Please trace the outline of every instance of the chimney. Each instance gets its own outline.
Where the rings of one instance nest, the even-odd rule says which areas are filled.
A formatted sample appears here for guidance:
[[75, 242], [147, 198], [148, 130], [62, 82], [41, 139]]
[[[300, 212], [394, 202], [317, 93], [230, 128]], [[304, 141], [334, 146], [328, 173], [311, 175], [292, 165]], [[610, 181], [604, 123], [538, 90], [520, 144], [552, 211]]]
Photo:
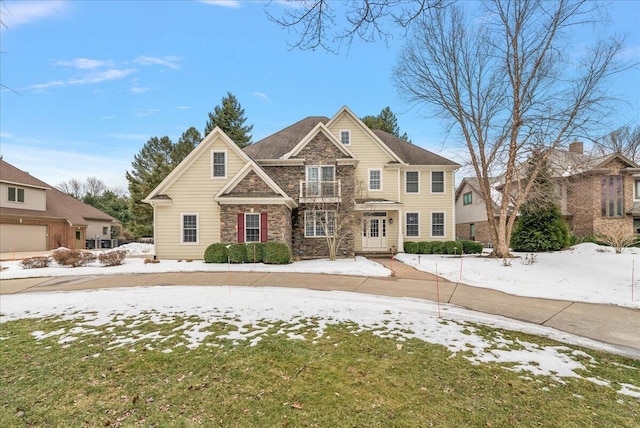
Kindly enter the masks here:
[[576, 141], [569, 144], [569, 152], [579, 154], [583, 154], [584, 149], [583, 144], [583, 142], [577, 141]]

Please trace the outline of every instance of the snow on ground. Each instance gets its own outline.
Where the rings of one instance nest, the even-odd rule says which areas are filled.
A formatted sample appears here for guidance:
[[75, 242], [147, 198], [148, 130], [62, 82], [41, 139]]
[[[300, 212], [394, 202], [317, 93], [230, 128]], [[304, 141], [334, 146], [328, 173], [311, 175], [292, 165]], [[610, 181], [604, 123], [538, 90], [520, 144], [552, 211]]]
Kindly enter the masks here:
[[[334, 291], [328, 292], [298, 289], [233, 287], [167, 286], [150, 289], [146, 287], [109, 289], [69, 292], [30, 293], [3, 296], [1, 322], [23, 318], [59, 317], [73, 321], [73, 327], [51, 331], [33, 331], [34, 340], [56, 336], [61, 347], [74, 346], [83, 336], [99, 334], [115, 325], [126, 326], [125, 331], [111, 342], [111, 348], [124, 346], [136, 353], [136, 341], [145, 340], [145, 347], [163, 352], [173, 352], [166, 342], [167, 337], [179, 338], [177, 346], [192, 349], [202, 346], [219, 346], [219, 339], [228, 339], [233, 344], [243, 342], [255, 345], [267, 334], [276, 334], [294, 340], [306, 340], [301, 331], [310, 331], [318, 338], [323, 336], [326, 326], [346, 322], [355, 323], [354, 334], [367, 329], [380, 336], [394, 338], [400, 344], [407, 339], [414, 338], [445, 347], [455, 354], [459, 353], [474, 364], [490, 362], [500, 364], [506, 369], [522, 372], [524, 376], [536, 375], [547, 376], [562, 384], [564, 378], [583, 378], [596, 384], [614, 388], [623, 395], [640, 399], [640, 385], [624, 384], [622, 388], [610, 380], [593, 377], [588, 368], [602, 364], [586, 353], [566, 346], [542, 346], [501, 334], [482, 334], [477, 324], [546, 336], [567, 343], [616, 352], [614, 347], [548, 328], [444, 305], [441, 319], [435, 303], [417, 299], [382, 297]], [[135, 328], [144, 322], [162, 323], [171, 321], [177, 316], [190, 318], [183, 326], [173, 329], [170, 336], [164, 336], [158, 331], [141, 335]], [[213, 323], [226, 323], [234, 326], [226, 336], [216, 336], [217, 343], [206, 342], [207, 336], [214, 333], [204, 330]]]

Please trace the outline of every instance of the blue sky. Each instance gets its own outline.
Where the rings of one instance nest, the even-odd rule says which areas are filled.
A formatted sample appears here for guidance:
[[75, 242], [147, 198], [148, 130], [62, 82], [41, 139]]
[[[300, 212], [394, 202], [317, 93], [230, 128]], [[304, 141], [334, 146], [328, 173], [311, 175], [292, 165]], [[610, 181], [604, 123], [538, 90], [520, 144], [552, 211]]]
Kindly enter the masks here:
[[[0, 33], [0, 82], [0, 151], [6, 161], [53, 185], [72, 178], [100, 177], [109, 187], [127, 188], [125, 171], [131, 168], [132, 159], [150, 137], [167, 135], [175, 141], [191, 125], [203, 131], [208, 115], [228, 91], [237, 97], [253, 130], [254, 142], [310, 115], [332, 116], [345, 104], [360, 116], [377, 113], [389, 105], [398, 118], [401, 131], [407, 132], [414, 143], [462, 163], [464, 153], [451, 138], [447, 140], [440, 122], [426, 118], [402, 100], [394, 88], [391, 75], [403, 38], [398, 36], [387, 45], [357, 42], [337, 55], [321, 51], [301, 51], [288, 48], [296, 37], [266, 18], [266, 2], [207, 1], [25, 1], [5, 0], [1, 6], [4, 25]], [[613, 1], [608, 7], [617, 32], [627, 33], [626, 59], [640, 61], [640, 1]], [[636, 68], [617, 77], [615, 90], [627, 96], [631, 105], [623, 105], [612, 121], [613, 126], [640, 121], [640, 71]], [[277, 15], [284, 5], [272, 1], [268, 10]]]

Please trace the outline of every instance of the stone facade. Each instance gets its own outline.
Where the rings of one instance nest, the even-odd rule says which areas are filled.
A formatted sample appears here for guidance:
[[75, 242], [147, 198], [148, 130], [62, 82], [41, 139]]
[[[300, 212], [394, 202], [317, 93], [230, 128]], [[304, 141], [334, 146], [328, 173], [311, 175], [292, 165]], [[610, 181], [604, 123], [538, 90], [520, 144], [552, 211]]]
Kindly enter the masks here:
[[[488, 221], [478, 221], [480, 222], [468, 223], [462, 223], [456, 224], [456, 239], [463, 240], [474, 240], [481, 243], [485, 247], [492, 248], [492, 239], [489, 225]], [[471, 235], [471, 224], [475, 224], [475, 235], [473, 238]]]
[[283, 242], [290, 246], [292, 245], [291, 238], [291, 227], [292, 223], [291, 210], [284, 205], [280, 204], [248, 205], [232, 205], [222, 204], [220, 217], [221, 219], [221, 242], [238, 243], [238, 213], [267, 213], [267, 241]]
[[244, 196], [259, 197], [275, 197], [279, 195], [264, 182], [254, 171], [250, 171], [232, 190], [228, 195], [236, 197]]

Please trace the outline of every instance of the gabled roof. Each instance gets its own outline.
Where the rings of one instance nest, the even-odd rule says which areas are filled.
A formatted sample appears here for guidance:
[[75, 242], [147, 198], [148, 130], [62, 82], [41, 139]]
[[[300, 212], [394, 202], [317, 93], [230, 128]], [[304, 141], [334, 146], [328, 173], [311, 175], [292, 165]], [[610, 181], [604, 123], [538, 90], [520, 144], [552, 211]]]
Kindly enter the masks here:
[[[474, 191], [482, 198], [482, 194], [480, 190], [480, 183], [478, 177], [465, 177], [458, 186], [455, 193], [455, 200], [459, 200], [458, 199], [465, 186], [469, 187]], [[491, 197], [494, 209], [497, 209], [501, 203], [503, 194], [497, 188], [501, 183], [501, 177], [490, 177], [489, 181], [491, 188]]]
[[17, 208], [3, 207], [1, 214], [7, 216], [17, 216], [62, 219], [67, 220], [71, 225], [76, 226], [88, 225], [88, 220], [97, 220], [101, 221], [118, 222], [115, 218], [58, 190], [44, 182], [15, 167], [3, 160], [0, 160], [0, 181], [5, 183], [16, 184], [41, 189], [46, 192], [46, 207], [45, 211], [21, 209]]
[[257, 142], [248, 146], [243, 149], [246, 154], [257, 160], [264, 159], [278, 159], [282, 158], [288, 153], [310, 132], [320, 123], [325, 124], [329, 121], [329, 118], [322, 116], [309, 116], [280, 131], [277, 132]]
[[314, 137], [320, 133], [324, 134], [335, 147], [346, 156], [353, 159], [356, 159], [356, 157], [349, 148], [336, 139], [336, 138], [326, 126], [322, 123], [318, 123], [301, 141], [296, 144], [291, 151], [285, 154], [282, 158], [287, 159], [291, 158], [299, 154], [302, 150], [305, 147], [312, 141]]
[[575, 175], [587, 173], [591, 171], [606, 167], [608, 163], [614, 160], [618, 160], [630, 168], [640, 168], [640, 166], [631, 160], [619, 153], [615, 153], [603, 156], [594, 156], [588, 153], [578, 153], [567, 150], [563, 150], [555, 149], [549, 154], [548, 163], [554, 177], [567, 177]]
[[373, 133], [393, 151], [404, 163], [411, 165], [427, 165], [450, 166], [459, 167], [459, 164], [436, 154], [406, 141], [393, 135], [381, 130], [373, 130]]

